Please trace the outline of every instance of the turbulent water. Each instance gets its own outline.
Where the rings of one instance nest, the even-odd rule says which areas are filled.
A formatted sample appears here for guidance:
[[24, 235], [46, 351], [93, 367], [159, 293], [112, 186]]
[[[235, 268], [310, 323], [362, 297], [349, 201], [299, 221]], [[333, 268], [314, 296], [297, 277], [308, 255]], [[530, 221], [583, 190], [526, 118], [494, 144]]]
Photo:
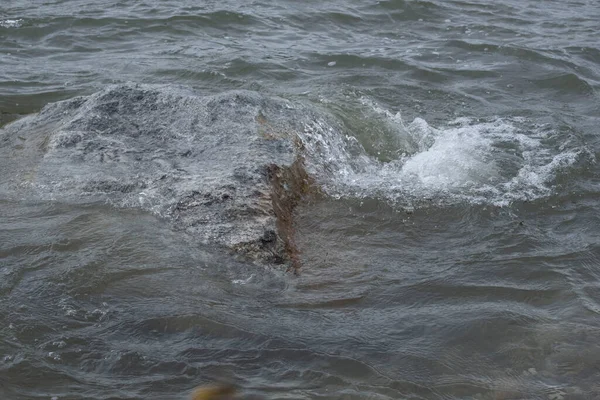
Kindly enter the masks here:
[[296, 233], [303, 266], [299, 276], [261, 266], [180, 235], [159, 214], [141, 204], [123, 208], [97, 201], [64, 202], [51, 196], [22, 197], [0, 192], [0, 399], [184, 399], [195, 385], [216, 381], [234, 382], [247, 397], [270, 399], [600, 399], [600, 170], [599, 166], [600, 6], [597, 1], [456, 1], [221, 1], [11, 0], [0, 3], [0, 125], [4, 125], [56, 101], [97, 92], [111, 84], [128, 82], [183, 86], [208, 95], [235, 89], [249, 90], [303, 104], [332, 118], [308, 118], [300, 134], [306, 165], [324, 194], [297, 209]]

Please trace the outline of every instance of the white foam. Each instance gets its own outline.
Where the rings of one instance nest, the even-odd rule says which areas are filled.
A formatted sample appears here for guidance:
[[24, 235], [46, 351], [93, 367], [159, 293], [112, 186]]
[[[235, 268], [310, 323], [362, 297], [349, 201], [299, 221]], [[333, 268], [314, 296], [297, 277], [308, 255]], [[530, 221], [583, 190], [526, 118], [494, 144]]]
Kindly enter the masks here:
[[[481, 126], [474, 129], [465, 127], [450, 129], [446, 131], [436, 131], [436, 137], [430, 147], [407, 158], [403, 164], [398, 166], [397, 172], [403, 181], [412, 181], [427, 188], [445, 190], [450, 190], [493, 180], [497, 175], [495, 162], [489, 155], [491, 140], [479, 134]], [[425, 121], [419, 121], [419, 126]]]
[[232, 283], [236, 285], [245, 285], [249, 283], [254, 277], [254, 273], [247, 278], [245, 279], [236, 279], [232, 280]]
[[584, 148], [573, 145], [565, 146], [565, 140], [546, 126], [535, 126], [522, 118], [492, 118], [484, 121], [462, 118], [450, 121], [444, 127], [434, 128], [421, 118], [416, 118], [411, 124], [405, 124], [400, 113], [392, 113], [368, 99], [362, 99], [361, 103], [369, 108], [372, 117], [382, 120], [397, 138], [396, 159], [386, 162], [379, 161], [374, 155], [368, 155], [356, 138], [346, 134], [322, 121], [313, 121], [306, 124], [302, 137], [307, 153], [307, 166], [323, 185], [326, 192], [334, 197], [372, 197], [381, 198], [396, 205], [413, 207], [420, 202], [435, 200], [444, 203], [470, 202], [505, 206], [516, 200], [532, 200], [550, 195], [554, 190], [554, 181], [558, 175], [566, 171], [588, 154]]
[[17, 28], [21, 27], [23, 23], [23, 19], [7, 19], [3, 20], [0, 20], [0, 27], [5, 28]]

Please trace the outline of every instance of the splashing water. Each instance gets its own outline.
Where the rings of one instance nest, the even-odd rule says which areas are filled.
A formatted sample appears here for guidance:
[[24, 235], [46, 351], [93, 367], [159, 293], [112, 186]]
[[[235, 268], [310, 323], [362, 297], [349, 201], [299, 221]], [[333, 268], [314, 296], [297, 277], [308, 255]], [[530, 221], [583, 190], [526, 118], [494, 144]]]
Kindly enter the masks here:
[[399, 114], [393, 114], [367, 99], [362, 99], [362, 104], [370, 108], [371, 116], [382, 121], [393, 134], [398, 147], [395, 152], [397, 157], [389, 161], [382, 161], [366, 152], [356, 137], [342, 133], [343, 129], [321, 120], [306, 123], [301, 138], [308, 153], [307, 166], [320, 180], [326, 192], [335, 197], [379, 198], [399, 207], [413, 207], [425, 203], [452, 203], [465, 202], [505, 206], [514, 201], [539, 199], [550, 195], [556, 190], [555, 179], [581, 162], [593, 162], [593, 155], [572, 137], [558, 137], [557, 132], [545, 125], [535, 125], [523, 118], [492, 118], [487, 120], [462, 118], [451, 121], [441, 128], [433, 128], [424, 119], [418, 118], [406, 125]]
[[3, 20], [0, 20], [0, 27], [5, 28], [17, 28], [21, 27], [23, 23], [23, 19], [7, 19]]

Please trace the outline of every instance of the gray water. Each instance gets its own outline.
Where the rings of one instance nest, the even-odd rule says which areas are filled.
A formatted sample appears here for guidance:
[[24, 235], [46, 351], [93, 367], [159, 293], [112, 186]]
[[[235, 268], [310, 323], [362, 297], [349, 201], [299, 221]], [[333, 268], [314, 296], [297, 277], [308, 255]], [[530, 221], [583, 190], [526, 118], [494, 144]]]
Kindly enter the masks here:
[[310, 104], [335, 115], [345, 124], [343, 136], [317, 120], [303, 132], [308, 166], [324, 192], [297, 211], [297, 238], [303, 265], [299, 276], [255, 264], [181, 236], [158, 216], [142, 208], [118, 208], [99, 202], [68, 204], [50, 199], [20, 199], [0, 192], [0, 399], [184, 399], [195, 385], [216, 381], [235, 382], [246, 396], [274, 399], [600, 399], [600, 252], [598, 140], [600, 69], [600, 5], [595, 1], [304, 1], [254, 2], [11, 0], [0, 3], [0, 125], [39, 110], [48, 103], [98, 91], [113, 83], [131, 82], [181, 85], [209, 94], [242, 88]]

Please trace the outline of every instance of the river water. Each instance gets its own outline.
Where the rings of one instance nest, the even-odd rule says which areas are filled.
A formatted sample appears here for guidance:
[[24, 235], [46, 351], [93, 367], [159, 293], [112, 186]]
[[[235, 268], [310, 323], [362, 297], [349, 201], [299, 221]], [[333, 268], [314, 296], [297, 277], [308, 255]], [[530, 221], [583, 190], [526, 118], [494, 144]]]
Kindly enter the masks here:
[[600, 4], [592, 0], [535, 0], [240, 1], [4, 0], [0, 6], [0, 125], [37, 111], [50, 102], [96, 92], [113, 83], [134, 82], [187, 86], [207, 95], [243, 88], [323, 108], [343, 121], [344, 135], [336, 135], [317, 121], [304, 134], [308, 166], [325, 193], [297, 210], [297, 239], [303, 266], [299, 276], [260, 266], [182, 237], [160, 218], [140, 208], [121, 209], [105, 204], [22, 199], [0, 192], [0, 399], [184, 399], [194, 386], [213, 381], [234, 382], [247, 397], [271, 399], [600, 399], [600, 170], [599, 166]]

